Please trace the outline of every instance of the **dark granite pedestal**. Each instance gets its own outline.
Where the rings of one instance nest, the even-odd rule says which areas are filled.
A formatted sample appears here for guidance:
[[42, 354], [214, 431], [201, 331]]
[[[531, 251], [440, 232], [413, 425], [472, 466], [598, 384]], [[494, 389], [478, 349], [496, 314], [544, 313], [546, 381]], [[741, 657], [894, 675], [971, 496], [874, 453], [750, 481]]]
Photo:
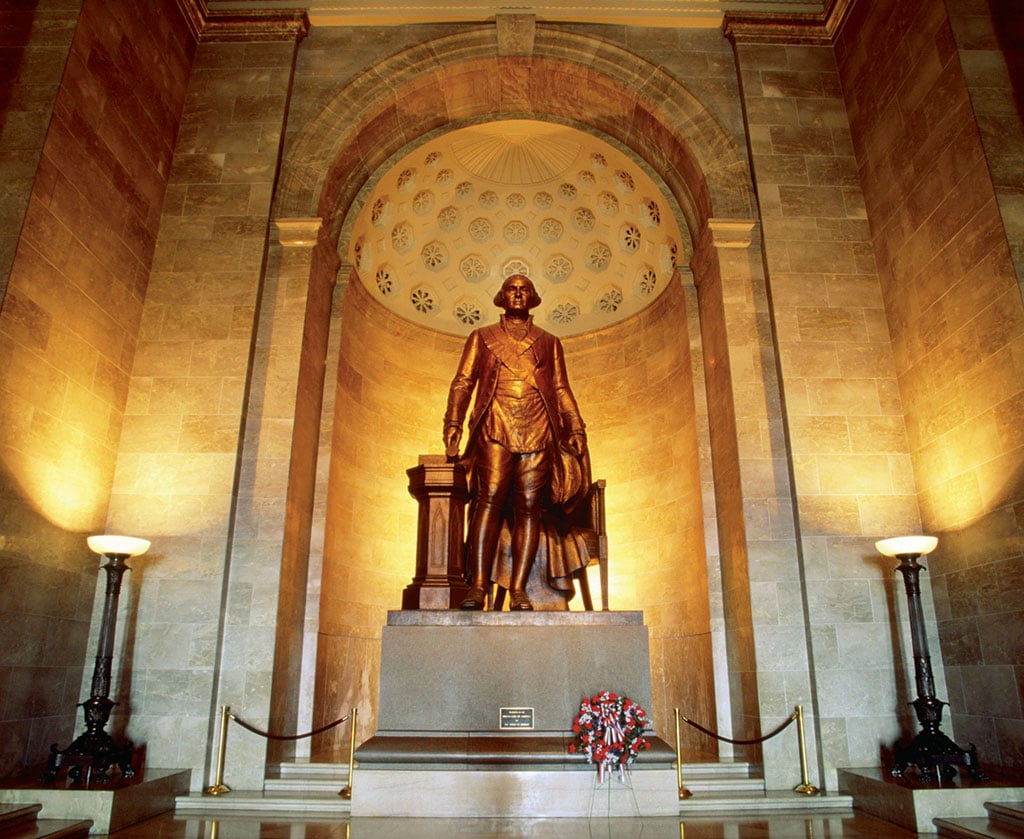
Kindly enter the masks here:
[[572, 722], [582, 698], [606, 689], [629, 697], [650, 711], [649, 637], [640, 612], [465, 612], [441, 610], [391, 612], [383, 634], [378, 732], [355, 752], [360, 771], [352, 802], [352, 816], [551, 817], [586, 817], [594, 814], [632, 816], [678, 814], [678, 789], [672, 749], [650, 731], [651, 749], [644, 752], [621, 782], [616, 776], [598, 784], [596, 768], [570, 752]]

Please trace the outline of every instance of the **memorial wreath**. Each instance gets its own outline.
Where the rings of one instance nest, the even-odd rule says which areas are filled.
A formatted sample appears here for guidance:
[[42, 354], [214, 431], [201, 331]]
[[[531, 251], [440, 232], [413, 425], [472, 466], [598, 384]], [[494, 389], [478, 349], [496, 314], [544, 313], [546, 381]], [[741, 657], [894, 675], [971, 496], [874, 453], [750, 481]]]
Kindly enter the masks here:
[[650, 748], [650, 744], [643, 734], [648, 722], [647, 713], [641, 706], [630, 699], [608, 691], [602, 691], [593, 696], [585, 698], [580, 702], [580, 709], [573, 722], [572, 729], [576, 741], [569, 746], [570, 754], [584, 754], [588, 762], [597, 765], [599, 783], [603, 783], [605, 772], [610, 769], [617, 770], [620, 780], [624, 781], [627, 767], [637, 760], [640, 751]]

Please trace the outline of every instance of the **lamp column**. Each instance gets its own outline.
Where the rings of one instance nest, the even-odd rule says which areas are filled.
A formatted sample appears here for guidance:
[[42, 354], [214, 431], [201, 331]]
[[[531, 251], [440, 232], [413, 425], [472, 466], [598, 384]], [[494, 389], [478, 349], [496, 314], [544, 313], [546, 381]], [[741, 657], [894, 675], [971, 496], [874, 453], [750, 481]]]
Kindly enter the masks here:
[[955, 765], [963, 766], [977, 781], [987, 780], [987, 776], [979, 769], [976, 748], [973, 743], [967, 750], [961, 748], [941, 731], [942, 709], [946, 703], [936, 697], [927, 636], [921, 598], [920, 573], [924, 568], [917, 559], [931, 552], [937, 545], [936, 537], [914, 536], [910, 537], [897, 537], [877, 542], [876, 547], [882, 554], [900, 560], [896, 569], [903, 576], [908, 605], [917, 697], [912, 703], [922, 729], [907, 748], [899, 744], [894, 747], [895, 763], [891, 771], [892, 776], [902, 777], [909, 766], [917, 766], [920, 780], [934, 781], [936, 767], [944, 781], [956, 775]]
[[132, 743], [117, 744], [105, 730], [112, 708], [116, 703], [109, 698], [111, 683], [112, 661], [119, 597], [124, 573], [130, 569], [127, 560], [148, 550], [150, 543], [142, 539], [114, 536], [98, 536], [87, 539], [90, 549], [105, 556], [108, 561], [102, 567], [107, 576], [103, 610], [89, 698], [80, 704], [84, 711], [86, 731], [64, 750], [58, 750], [56, 743], [51, 746], [47, 768], [42, 777], [42, 782], [53, 782], [61, 766], [68, 766], [71, 779], [77, 782], [81, 777], [82, 768], [86, 769], [87, 781], [94, 772], [100, 781], [110, 780], [109, 768], [116, 765], [124, 777], [131, 777], [135, 774], [131, 762]]

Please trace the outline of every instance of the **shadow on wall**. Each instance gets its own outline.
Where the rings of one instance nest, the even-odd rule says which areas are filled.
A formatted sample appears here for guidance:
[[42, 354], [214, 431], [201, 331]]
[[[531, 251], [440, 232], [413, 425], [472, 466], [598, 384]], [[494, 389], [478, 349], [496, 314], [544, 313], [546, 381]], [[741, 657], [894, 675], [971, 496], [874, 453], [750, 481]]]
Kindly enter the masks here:
[[989, 0], [990, 8], [996, 37], [1005, 59], [1014, 95], [1018, 116], [1024, 119], [1024, 6], [1017, 0]]
[[79, 714], [80, 694], [97, 583], [98, 557], [86, 547], [86, 533], [65, 531], [52, 523], [26, 498], [6, 468], [0, 472], [0, 620], [5, 644], [0, 645], [0, 678], [4, 693], [0, 708], [0, 776], [13, 777], [29, 767], [44, 764], [51, 742], [70, 743]]

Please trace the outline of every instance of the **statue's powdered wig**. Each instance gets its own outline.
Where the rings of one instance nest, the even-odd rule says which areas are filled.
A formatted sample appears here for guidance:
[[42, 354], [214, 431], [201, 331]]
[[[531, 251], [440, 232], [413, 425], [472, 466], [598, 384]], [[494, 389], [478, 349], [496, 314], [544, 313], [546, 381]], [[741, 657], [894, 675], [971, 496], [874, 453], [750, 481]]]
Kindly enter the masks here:
[[513, 274], [506, 278], [493, 300], [495, 306], [503, 308], [503, 296], [507, 285], [514, 280], [524, 280], [529, 286], [531, 294], [528, 304], [528, 308], [532, 309], [540, 305], [542, 300], [530, 278], [522, 274]]

